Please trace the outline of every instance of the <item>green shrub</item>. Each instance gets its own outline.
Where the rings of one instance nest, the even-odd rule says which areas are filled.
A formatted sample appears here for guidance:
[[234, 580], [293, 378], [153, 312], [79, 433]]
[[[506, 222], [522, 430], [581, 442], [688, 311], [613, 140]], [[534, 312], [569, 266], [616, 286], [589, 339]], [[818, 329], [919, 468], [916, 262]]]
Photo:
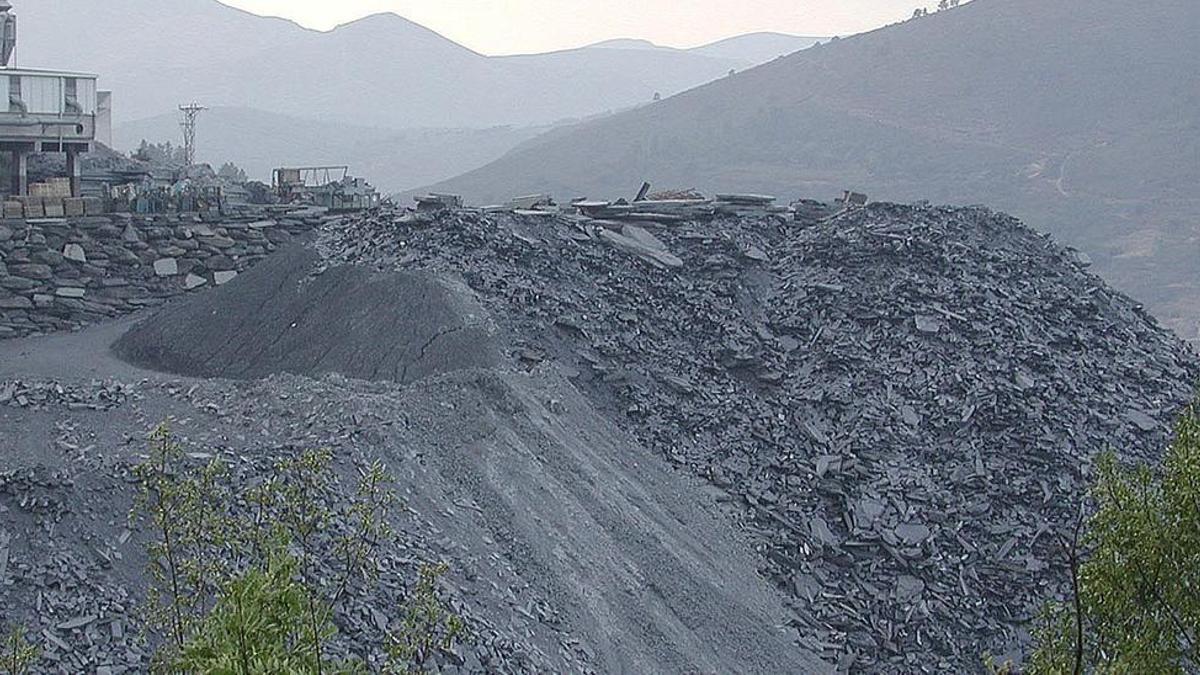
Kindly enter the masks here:
[[424, 566], [421, 570], [418, 583], [409, 596], [405, 609], [400, 631], [389, 638], [387, 672], [406, 675], [420, 673], [422, 665], [435, 653], [447, 650], [465, 634], [465, 624], [461, 619], [447, 610], [437, 594], [437, 582], [449, 570], [445, 564]]
[[[153, 668], [158, 672], [250, 673], [347, 673], [365, 670], [361, 663], [338, 663], [327, 657], [329, 643], [337, 634], [334, 610], [355, 584], [370, 583], [377, 574], [377, 553], [395, 538], [387, 522], [396, 501], [386, 470], [379, 462], [362, 468], [354, 491], [343, 490], [327, 450], [306, 451], [275, 463], [257, 484], [247, 488], [231, 478], [229, 469], [217, 459], [200, 468], [188, 468], [183, 449], [164, 424], [150, 435], [150, 458], [134, 470], [141, 487], [132, 517], [156, 533], [148, 548], [151, 585], [148, 594], [148, 624], [160, 643]], [[463, 621], [445, 609], [436, 593], [437, 579], [447, 571], [444, 566], [424, 570], [407, 607], [400, 631], [384, 647], [391, 672], [412, 672], [437, 649], [446, 649], [463, 631]]]
[[313, 603], [309, 590], [297, 581], [299, 565], [295, 557], [281, 550], [271, 554], [264, 568], [251, 569], [225, 584], [215, 606], [199, 623], [184, 645], [175, 665], [185, 672], [222, 674], [263, 673], [318, 673], [324, 670], [314, 647], [336, 634], [328, 608], [322, 607], [313, 634], [308, 609]]
[[24, 675], [30, 672], [34, 663], [40, 658], [41, 650], [27, 639], [25, 629], [19, 626], [13, 626], [10, 630], [3, 634], [3, 642], [0, 646], [0, 672], [9, 675]]
[[1035, 636], [1038, 644], [1028, 666], [1029, 674], [1090, 673], [1180, 673], [1200, 671], [1196, 642], [1200, 634], [1200, 401], [1185, 412], [1177, 428], [1176, 436], [1160, 469], [1122, 466], [1111, 453], [1098, 463], [1098, 479], [1091, 493], [1095, 511], [1078, 537], [1065, 545], [1072, 568], [1072, 599], [1047, 606]]

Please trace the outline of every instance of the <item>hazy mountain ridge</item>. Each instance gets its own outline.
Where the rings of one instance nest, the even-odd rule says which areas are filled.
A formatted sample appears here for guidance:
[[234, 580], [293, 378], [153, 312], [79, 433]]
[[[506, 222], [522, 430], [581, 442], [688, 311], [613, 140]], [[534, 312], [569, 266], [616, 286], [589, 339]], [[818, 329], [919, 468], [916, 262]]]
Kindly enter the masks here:
[[825, 37], [801, 36], [772, 32], [758, 32], [726, 38], [707, 44], [691, 48], [682, 49], [659, 45], [649, 40], [623, 38], [607, 40], [588, 45], [586, 49], [621, 49], [679, 51], [713, 57], [758, 64], [807, 48], [829, 39]]
[[1177, 0], [1136, 7], [1109, 0], [1062, 0], [1053, 4], [1027, 0], [977, 0], [960, 8], [803, 51], [634, 111], [555, 132], [531, 142], [491, 165], [435, 187], [489, 202], [510, 193], [551, 190], [560, 196], [608, 197], [631, 192], [644, 178], [665, 187], [763, 191], [830, 198], [844, 188], [864, 189], [876, 198], [987, 204], [1010, 211], [1090, 253], [1112, 282], [1152, 305], [1160, 317], [1188, 338], [1200, 336], [1200, 201], [1190, 191], [1200, 180], [1200, 71], [1194, 67], [1200, 36], [1200, 4]]
[[[211, 106], [250, 107], [294, 117], [387, 128], [524, 126], [544, 124], [620, 109], [679, 92], [753, 64], [737, 57], [737, 50], [711, 55], [699, 50], [583, 48], [545, 54], [496, 57], [483, 56], [407, 19], [390, 13], [372, 15], [325, 32], [311, 31], [285, 20], [259, 17], [210, 0], [182, 0], [168, 4], [149, 0], [114, 0], [105, 4], [86, 0], [49, 0], [17, 6], [22, 21], [21, 64], [98, 72], [104, 87], [115, 90], [115, 119], [126, 122], [173, 110], [181, 102], [195, 100]], [[65, 49], [56, 37], [66, 34], [76, 36]], [[734, 45], [754, 45], [759, 38], [751, 37]]]

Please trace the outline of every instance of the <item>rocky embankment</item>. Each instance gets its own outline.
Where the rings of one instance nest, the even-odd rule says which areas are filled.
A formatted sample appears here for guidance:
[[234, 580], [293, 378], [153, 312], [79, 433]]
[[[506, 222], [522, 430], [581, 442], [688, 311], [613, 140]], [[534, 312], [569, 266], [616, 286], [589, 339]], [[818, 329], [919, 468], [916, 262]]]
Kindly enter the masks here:
[[0, 339], [69, 329], [160, 304], [167, 298], [205, 287], [223, 285], [285, 243], [319, 225], [323, 214], [315, 212], [228, 218], [206, 223], [195, 217], [110, 215], [59, 219], [0, 221]]
[[461, 277], [506, 326], [513, 340], [511, 359], [529, 366], [548, 360], [562, 363], [597, 405], [667, 458], [719, 485], [745, 507], [747, 529], [758, 535], [763, 571], [790, 595], [801, 641], [847, 668], [901, 672], [976, 668], [981, 652], [1011, 653], [1021, 647], [1027, 627], [1048, 591], [1062, 588], [1064, 565], [1055, 537], [1076, 514], [1095, 454], [1113, 448], [1128, 458], [1153, 458], [1166, 444], [1176, 415], [1200, 378], [1195, 354], [1132, 301], [1089, 272], [1086, 260], [1006, 216], [983, 209], [877, 205], [831, 217], [805, 213], [711, 217], [672, 223], [596, 220], [578, 216], [447, 211], [433, 218], [381, 212], [325, 228], [318, 242], [329, 262]]
[[[24, 456], [48, 462], [43, 445], [121, 466], [138, 452], [133, 433], [170, 414], [192, 439], [248, 461], [316, 443], [345, 460], [382, 458], [396, 468], [409, 508], [412, 554], [398, 553], [397, 567], [433, 557], [451, 561], [461, 606], [486, 628], [487, 643], [447, 662], [448, 672], [737, 672], [809, 672], [814, 653], [850, 672], [972, 672], [983, 653], [1016, 654], [1046, 594], [1064, 589], [1067, 574], [1056, 536], [1073, 525], [1095, 455], [1112, 448], [1131, 461], [1159, 456], [1200, 375], [1197, 355], [1138, 306], [1090, 272], [1086, 259], [1007, 217], [987, 210], [880, 204], [836, 213], [817, 203], [779, 209], [766, 198], [742, 195], [714, 202], [583, 203], [568, 211], [534, 204], [487, 212], [436, 201], [418, 213], [391, 207], [322, 222], [315, 237], [224, 286], [171, 304], [126, 334], [118, 351], [144, 368], [216, 380], [157, 385], [59, 386], [27, 376], [0, 383], [0, 434]], [[137, 556], [124, 547], [129, 564], [104, 556], [73, 582], [69, 576], [96, 545], [63, 542], [110, 516], [105, 543], [123, 536], [112, 505], [83, 500], [77, 486], [0, 490], [1, 503], [26, 520], [37, 515], [38, 496], [71, 507], [52, 522], [18, 523], [20, 565], [8, 595], [33, 608], [38, 593], [55, 599], [38, 625], [61, 641], [98, 631], [113, 664], [131, 641], [109, 639], [111, 618], [75, 625], [91, 616], [122, 617], [138, 585], [95, 580], [124, 574]], [[340, 620], [351, 652], [367, 648], [387, 621], [365, 596]], [[104, 609], [78, 608], [79, 589], [111, 588]], [[94, 493], [119, 502], [120, 472]], [[99, 663], [79, 650], [62, 649], [74, 665]], [[88, 485], [101, 474], [91, 470], [72, 479]], [[786, 598], [766, 592], [755, 569]], [[725, 506], [740, 531], [727, 532]]]

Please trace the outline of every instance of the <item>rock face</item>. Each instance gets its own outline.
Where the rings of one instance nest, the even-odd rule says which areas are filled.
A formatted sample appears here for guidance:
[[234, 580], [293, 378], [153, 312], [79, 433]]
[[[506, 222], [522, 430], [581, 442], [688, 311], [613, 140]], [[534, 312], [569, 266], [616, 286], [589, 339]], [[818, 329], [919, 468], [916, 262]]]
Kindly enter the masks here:
[[791, 598], [799, 640], [850, 670], [897, 672], [971, 670], [985, 651], [1001, 654], [1019, 645], [1021, 628], [1065, 577], [1054, 534], [1074, 517], [1094, 454], [1114, 447], [1130, 458], [1150, 458], [1165, 448], [1172, 422], [1200, 377], [1195, 355], [1128, 298], [1110, 289], [1074, 256], [1009, 217], [982, 210], [876, 205], [822, 220], [796, 214], [712, 218], [653, 227], [653, 246], [628, 225], [579, 217], [448, 211], [433, 218], [378, 212], [323, 228], [317, 245], [328, 264], [462, 277], [513, 340], [508, 353], [517, 365], [559, 361], [579, 387], [645, 444], [729, 492], [744, 508], [746, 529], [758, 538], [764, 570]]
[[224, 284], [292, 238], [309, 232], [322, 221], [322, 215], [316, 212], [268, 220], [231, 217], [216, 223], [189, 222], [177, 216], [137, 217], [124, 216], [90, 217], [32, 223], [7, 219], [0, 228], [0, 263], [0, 339], [73, 328], [154, 305], [190, 290]]

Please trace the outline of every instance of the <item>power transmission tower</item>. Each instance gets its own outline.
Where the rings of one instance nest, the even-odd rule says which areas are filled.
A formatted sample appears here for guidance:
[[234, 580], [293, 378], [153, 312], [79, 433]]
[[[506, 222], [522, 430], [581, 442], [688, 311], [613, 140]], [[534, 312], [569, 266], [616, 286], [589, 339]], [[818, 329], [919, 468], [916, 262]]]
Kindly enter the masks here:
[[196, 148], [195, 143], [196, 121], [199, 113], [208, 109], [194, 102], [187, 105], [181, 105], [179, 108], [183, 115], [183, 119], [181, 123], [184, 139], [184, 156], [185, 162], [188, 167], [192, 166], [195, 162], [195, 152]]

